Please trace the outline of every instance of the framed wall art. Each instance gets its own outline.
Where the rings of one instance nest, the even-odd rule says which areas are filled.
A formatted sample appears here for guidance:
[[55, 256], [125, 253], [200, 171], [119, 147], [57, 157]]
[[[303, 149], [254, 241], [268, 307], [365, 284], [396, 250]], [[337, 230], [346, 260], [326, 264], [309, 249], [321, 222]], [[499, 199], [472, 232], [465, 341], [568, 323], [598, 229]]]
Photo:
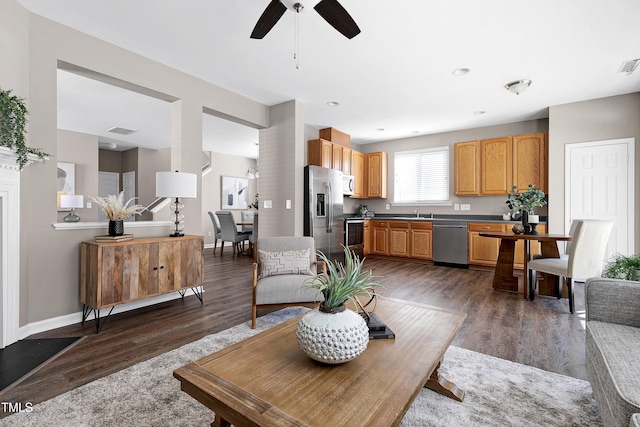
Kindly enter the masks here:
[[249, 183], [247, 178], [232, 177], [226, 176], [222, 176], [222, 185], [221, 198], [222, 196], [221, 205], [223, 210], [230, 209], [247, 209], [248, 205], [247, 196]]

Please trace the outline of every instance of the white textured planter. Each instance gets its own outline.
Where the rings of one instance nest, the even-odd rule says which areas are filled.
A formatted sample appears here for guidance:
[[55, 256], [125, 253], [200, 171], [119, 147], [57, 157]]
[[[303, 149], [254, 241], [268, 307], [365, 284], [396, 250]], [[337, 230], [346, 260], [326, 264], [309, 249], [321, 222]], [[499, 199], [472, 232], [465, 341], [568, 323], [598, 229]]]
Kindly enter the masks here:
[[369, 339], [369, 331], [364, 319], [358, 314], [345, 308], [343, 311], [335, 313], [327, 313], [317, 310], [306, 313], [299, 321], [296, 335], [299, 347], [310, 357], [317, 361], [329, 364], [339, 364], [352, 360], [364, 352], [367, 347]]

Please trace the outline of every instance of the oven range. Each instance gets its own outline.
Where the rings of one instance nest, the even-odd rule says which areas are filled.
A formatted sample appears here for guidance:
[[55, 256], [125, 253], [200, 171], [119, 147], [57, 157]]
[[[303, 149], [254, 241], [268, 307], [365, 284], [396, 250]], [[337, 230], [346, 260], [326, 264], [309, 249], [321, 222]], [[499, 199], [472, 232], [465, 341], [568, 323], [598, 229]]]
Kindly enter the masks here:
[[345, 218], [344, 237], [344, 245], [356, 254], [362, 257], [364, 254], [364, 219], [352, 217], [353, 218]]

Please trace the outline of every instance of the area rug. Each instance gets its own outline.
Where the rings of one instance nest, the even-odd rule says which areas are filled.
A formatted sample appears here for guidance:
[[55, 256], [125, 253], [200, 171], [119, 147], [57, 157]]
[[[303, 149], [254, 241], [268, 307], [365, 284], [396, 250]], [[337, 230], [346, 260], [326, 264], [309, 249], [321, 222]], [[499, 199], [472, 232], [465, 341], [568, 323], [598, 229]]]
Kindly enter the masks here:
[[[402, 422], [403, 427], [427, 426], [600, 426], [599, 414], [588, 382], [564, 376], [459, 348], [453, 346], [447, 351], [440, 372], [467, 392], [463, 403], [451, 400], [427, 389], [421, 391]], [[32, 411], [15, 414], [0, 420], [0, 426], [208, 426], [213, 420], [213, 413], [181, 390], [179, 382], [172, 376], [173, 370], [273, 326], [302, 312], [304, 308], [288, 308], [259, 318], [257, 330], [251, 330], [249, 323], [239, 325], [189, 344], [63, 394], [48, 401], [33, 406]]]
[[16, 385], [36, 372], [45, 365], [78, 343], [84, 337], [70, 337], [68, 338], [53, 338], [31, 339], [21, 340], [6, 347], [0, 350], [0, 392], [8, 389]]

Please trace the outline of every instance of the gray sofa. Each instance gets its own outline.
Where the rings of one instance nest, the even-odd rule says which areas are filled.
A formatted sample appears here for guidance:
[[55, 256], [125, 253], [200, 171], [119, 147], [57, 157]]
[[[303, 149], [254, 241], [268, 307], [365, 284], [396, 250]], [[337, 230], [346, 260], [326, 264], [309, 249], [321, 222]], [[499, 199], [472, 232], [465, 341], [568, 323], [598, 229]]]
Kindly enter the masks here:
[[586, 325], [586, 368], [604, 426], [635, 426], [632, 414], [640, 412], [640, 282], [598, 278], [590, 278], [585, 285]]

